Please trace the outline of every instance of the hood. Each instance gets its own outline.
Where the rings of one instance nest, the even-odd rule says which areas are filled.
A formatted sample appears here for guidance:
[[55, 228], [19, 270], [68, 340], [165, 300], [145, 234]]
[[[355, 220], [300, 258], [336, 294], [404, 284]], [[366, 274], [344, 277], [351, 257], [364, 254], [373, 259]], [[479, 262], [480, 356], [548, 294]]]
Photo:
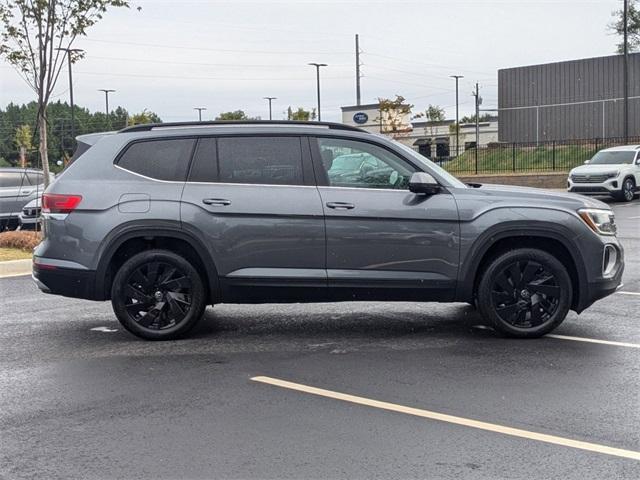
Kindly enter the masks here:
[[615, 172], [628, 165], [620, 164], [588, 164], [586, 165], [578, 166], [570, 171], [570, 175], [573, 174], [601, 174]]
[[547, 206], [552, 207], [568, 209], [574, 211], [580, 208], [594, 208], [610, 210], [610, 206], [603, 202], [590, 197], [583, 196], [578, 194], [536, 188], [506, 185], [488, 184], [483, 184], [478, 188], [470, 188], [469, 191], [491, 203], [504, 203], [513, 206], [521, 206], [530, 207], [534, 206], [543, 207]]

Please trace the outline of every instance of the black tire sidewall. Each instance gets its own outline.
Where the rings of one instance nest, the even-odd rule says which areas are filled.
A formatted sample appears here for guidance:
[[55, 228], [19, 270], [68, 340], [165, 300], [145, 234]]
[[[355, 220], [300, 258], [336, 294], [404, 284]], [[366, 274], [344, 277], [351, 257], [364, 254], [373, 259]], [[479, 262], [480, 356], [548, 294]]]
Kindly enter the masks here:
[[[555, 329], [565, 318], [570, 308], [573, 294], [570, 276], [565, 266], [555, 257], [549, 253], [538, 249], [527, 248], [514, 250], [501, 254], [490, 261], [479, 282], [477, 300], [478, 309], [484, 319], [492, 324], [496, 330], [507, 336], [521, 338], [537, 338]], [[550, 319], [537, 327], [529, 328], [518, 328], [502, 320], [494, 310], [491, 292], [493, 284], [497, 275], [514, 262], [525, 260], [532, 260], [544, 265], [555, 277], [563, 293], [560, 298], [558, 307]]]
[[[111, 297], [112, 306], [115, 314], [122, 326], [134, 335], [147, 340], [170, 340], [182, 337], [197, 324], [203, 315], [206, 305], [205, 290], [201, 276], [195, 267], [183, 257], [172, 252], [164, 250], [149, 250], [135, 255], [129, 259], [120, 267], [115, 276], [112, 284]], [[192, 281], [192, 301], [191, 308], [184, 320], [175, 326], [165, 330], [152, 330], [142, 327], [130, 317], [125, 307], [122, 291], [129, 276], [142, 265], [152, 261], [158, 261], [172, 265], [180, 269]]]

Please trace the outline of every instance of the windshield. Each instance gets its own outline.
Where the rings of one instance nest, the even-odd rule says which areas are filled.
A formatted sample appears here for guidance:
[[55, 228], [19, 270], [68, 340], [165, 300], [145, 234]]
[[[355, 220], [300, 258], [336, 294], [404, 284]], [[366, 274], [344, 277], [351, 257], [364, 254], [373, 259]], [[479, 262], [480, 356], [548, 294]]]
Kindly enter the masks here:
[[634, 151], [600, 151], [591, 159], [590, 164], [604, 164], [608, 165], [625, 164], [630, 164], [633, 162], [636, 152]]
[[444, 178], [452, 187], [459, 188], [468, 188], [465, 184], [448, 172], [433, 162], [402, 143], [392, 140], [396, 146], [398, 146], [404, 151], [411, 156], [411, 158], [423, 164], [428, 166], [430, 170], [434, 171], [440, 176]]

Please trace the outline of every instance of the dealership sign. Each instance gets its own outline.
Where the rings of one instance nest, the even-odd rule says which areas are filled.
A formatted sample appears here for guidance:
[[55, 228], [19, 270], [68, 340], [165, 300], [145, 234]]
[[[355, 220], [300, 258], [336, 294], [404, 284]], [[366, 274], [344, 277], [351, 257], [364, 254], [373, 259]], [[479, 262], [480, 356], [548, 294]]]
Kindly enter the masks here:
[[369, 118], [367, 114], [363, 112], [358, 112], [353, 115], [353, 121], [358, 124], [364, 124], [368, 121], [368, 117]]

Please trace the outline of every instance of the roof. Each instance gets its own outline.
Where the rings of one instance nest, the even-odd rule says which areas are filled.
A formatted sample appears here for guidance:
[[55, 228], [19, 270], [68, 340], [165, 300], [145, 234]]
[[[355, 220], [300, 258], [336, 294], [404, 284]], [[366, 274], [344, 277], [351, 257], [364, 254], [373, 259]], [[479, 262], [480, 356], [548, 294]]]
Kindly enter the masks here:
[[633, 151], [640, 150], [640, 145], [623, 145], [625, 146], [620, 146], [612, 147], [601, 150], [602, 151]]
[[321, 129], [342, 130], [354, 131], [367, 133], [366, 130], [357, 127], [339, 123], [329, 122], [305, 121], [264, 120], [248, 120], [246, 121], [218, 121], [196, 122], [182, 122], [156, 123], [137, 125], [122, 129], [118, 133], [142, 132], [159, 130], [174, 129], [204, 129], [208, 128], [247, 127], [297, 127]]

